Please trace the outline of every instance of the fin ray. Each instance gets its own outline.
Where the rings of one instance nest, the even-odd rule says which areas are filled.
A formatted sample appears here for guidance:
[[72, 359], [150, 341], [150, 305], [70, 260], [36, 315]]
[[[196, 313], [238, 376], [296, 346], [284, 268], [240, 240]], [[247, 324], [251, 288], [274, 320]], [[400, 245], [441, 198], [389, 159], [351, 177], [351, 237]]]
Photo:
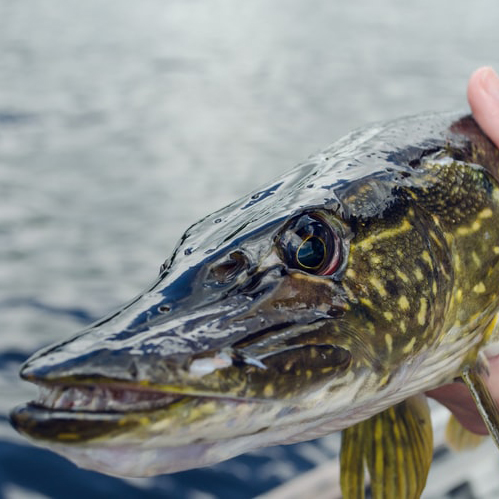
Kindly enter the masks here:
[[361, 423], [345, 429], [342, 433], [342, 437], [340, 457], [340, 483], [343, 496], [344, 499], [364, 499], [365, 495], [364, 490], [364, 463], [363, 450], [365, 443], [364, 427]]
[[340, 461], [341, 469], [341, 486], [345, 499], [358, 499], [364, 497], [364, 460], [370, 475], [372, 495], [373, 499], [418, 499], [424, 488], [432, 459], [433, 449], [433, 439], [429, 408], [424, 394], [410, 398], [344, 431], [343, 435]]

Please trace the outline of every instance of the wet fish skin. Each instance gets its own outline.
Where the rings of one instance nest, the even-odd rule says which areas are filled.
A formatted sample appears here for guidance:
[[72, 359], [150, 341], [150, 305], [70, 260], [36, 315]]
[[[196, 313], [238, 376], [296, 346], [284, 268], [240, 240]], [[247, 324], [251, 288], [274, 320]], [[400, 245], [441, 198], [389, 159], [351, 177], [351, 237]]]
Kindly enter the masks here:
[[[210, 464], [260, 446], [303, 440], [352, 426], [412, 396], [455, 379], [464, 369], [475, 365], [480, 351], [496, 340], [495, 321], [498, 305], [499, 228], [493, 223], [499, 213], [499, 153], [470, 117], [448, 114], [406, 118], [356, 131], [269, 184], [195, 224], [185, 233], [155, 284], [127, 306], [72, 338], [35, 354], [22, 368], [23, 378], [54, 390], [73, 390], [71, 396], [53, 395], [48, 408], [46, 398], [14, 410], [11, 421], [19, 431], [86, 467], [112, 474], [142, 476]], [[96, 387], [97, 403], [87, 402], [88, 387]], [[123, 411], [101, 411], [106, 401]], [[143, 407], [148, 396], [155, 400], [149, 409]], [[300, 254], [310, 266], [299, 266]], [[134, 410], [135, 399], [140, 399], [140, 410]]]

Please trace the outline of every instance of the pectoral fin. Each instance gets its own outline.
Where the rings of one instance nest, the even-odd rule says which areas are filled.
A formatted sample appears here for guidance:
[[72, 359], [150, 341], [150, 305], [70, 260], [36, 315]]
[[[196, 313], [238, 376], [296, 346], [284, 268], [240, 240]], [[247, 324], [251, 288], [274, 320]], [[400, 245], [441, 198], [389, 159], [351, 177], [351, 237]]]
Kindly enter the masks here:
[[432, 459], [433, 439], [430, 415], [426, 399], [422, 394], [409, 399], [378, 414], [367, 420], [343, 431], [340, 462], [341, 468], [341, 487], [345, 499], [364, 499], [364, 461], [367, 466], [371, 479], [372, 499], [414, 499], [419, 498], [424, 488]]
[[467, 386], [476, 404], [478, 410], [485, 424], [497, 447], [499, 448], [499, 410], [488, 389], [485, 382], [486, 367], [484, 363], [479, 361], [475, 367], [466, 369], [462, 372], [461, 377]]

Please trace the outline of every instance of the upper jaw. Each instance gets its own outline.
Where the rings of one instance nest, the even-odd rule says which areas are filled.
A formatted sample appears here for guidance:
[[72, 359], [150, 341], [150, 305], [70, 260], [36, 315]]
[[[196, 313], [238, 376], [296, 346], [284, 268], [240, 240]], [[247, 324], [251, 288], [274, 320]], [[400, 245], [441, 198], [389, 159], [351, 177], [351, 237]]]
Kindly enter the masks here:
[[[324, 308], [315, 303], [310, 306], [304, 298], [301, 303], [286, 303], [282, 298], [298, 293], [300, 282], [289, 275], [282, 275], [282, 270], [275, 267], [262, 272], [249, 290], [247, 283], [220, 290], [216, 301], [210, 288], [206, 294], [201, 286], [193, 287], [194, 291], [180, 299], [173, 310], [164, 307], [173, 293], [178, 296], [179, 283], [160, 280], [148, 291], [115, 314], [69, 339], [35, 354], [22, 366], [21, 375], [26, 380], [40, 384], [74, 385], [104, 383], [135, 385], [139, 388], [161, 386], [162, 390], [185, 392], [187, 387], [194, 394], [204, 395], [219, 394], [220, 390], [214, 383], [211, 387], [203, 384], [205, 376], [221, 369], [250, 366], [256, 370], [266, 370], [266, 358], [289, 348], [299, 347], [305, 334], [319, 329], [343, 313], [343, 304], [340, 299]], [[334, 302], [329, 283], [322, 293]], [[308, 335], [306, 343], [314, 343], [313, 335]]]

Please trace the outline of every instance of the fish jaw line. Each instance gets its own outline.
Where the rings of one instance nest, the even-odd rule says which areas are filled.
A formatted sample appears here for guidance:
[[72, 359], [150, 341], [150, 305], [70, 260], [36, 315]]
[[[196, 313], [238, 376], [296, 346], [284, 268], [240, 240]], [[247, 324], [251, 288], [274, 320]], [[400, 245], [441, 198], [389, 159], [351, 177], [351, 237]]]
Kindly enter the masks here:
[[[216, 393], [206, 392], [178, 386], [156, 386], [146, 382], [141, 382], [137, 384], [101, 382], [95, 382], [91, 384], [83, 383], [67, 384], [63, 383], [38, 384], [39, 392], [38, 398], [31, 403], [37, 407], [54, 411], [96, 413], [116, 413], [145, 412], [157, 409], [163, 409], [175, 402], [182, 399], [221, 399], [225, 401], [241, 402], [255, 399], [251, 399]], [[263, 398], [257, 401], [264, 402]]]
[[213, 395], [168, 391], [157, 388], [145, 388], [139, 385], [101, 383], [92, 385], [86, 384], [39, 384], [40, 394], [38, 398], [29, 403], [14, 409], [11, 414], [11, 421], [17, 430], [36, 441], [65, 445], [84, 445], [95, 442], [112, 445], [117, 441], [143, 442], [154, 429], [158, 424], [165, 431], [179, 432], [178, 442], [173, 438], [173, 446], [190, 437], [182, 429], [183, 425], [190, 428], [209, 418], [223, 407], [236, 407], [242, 405], [257, 406], [265, 402], [225, 396], [221, 394]]

